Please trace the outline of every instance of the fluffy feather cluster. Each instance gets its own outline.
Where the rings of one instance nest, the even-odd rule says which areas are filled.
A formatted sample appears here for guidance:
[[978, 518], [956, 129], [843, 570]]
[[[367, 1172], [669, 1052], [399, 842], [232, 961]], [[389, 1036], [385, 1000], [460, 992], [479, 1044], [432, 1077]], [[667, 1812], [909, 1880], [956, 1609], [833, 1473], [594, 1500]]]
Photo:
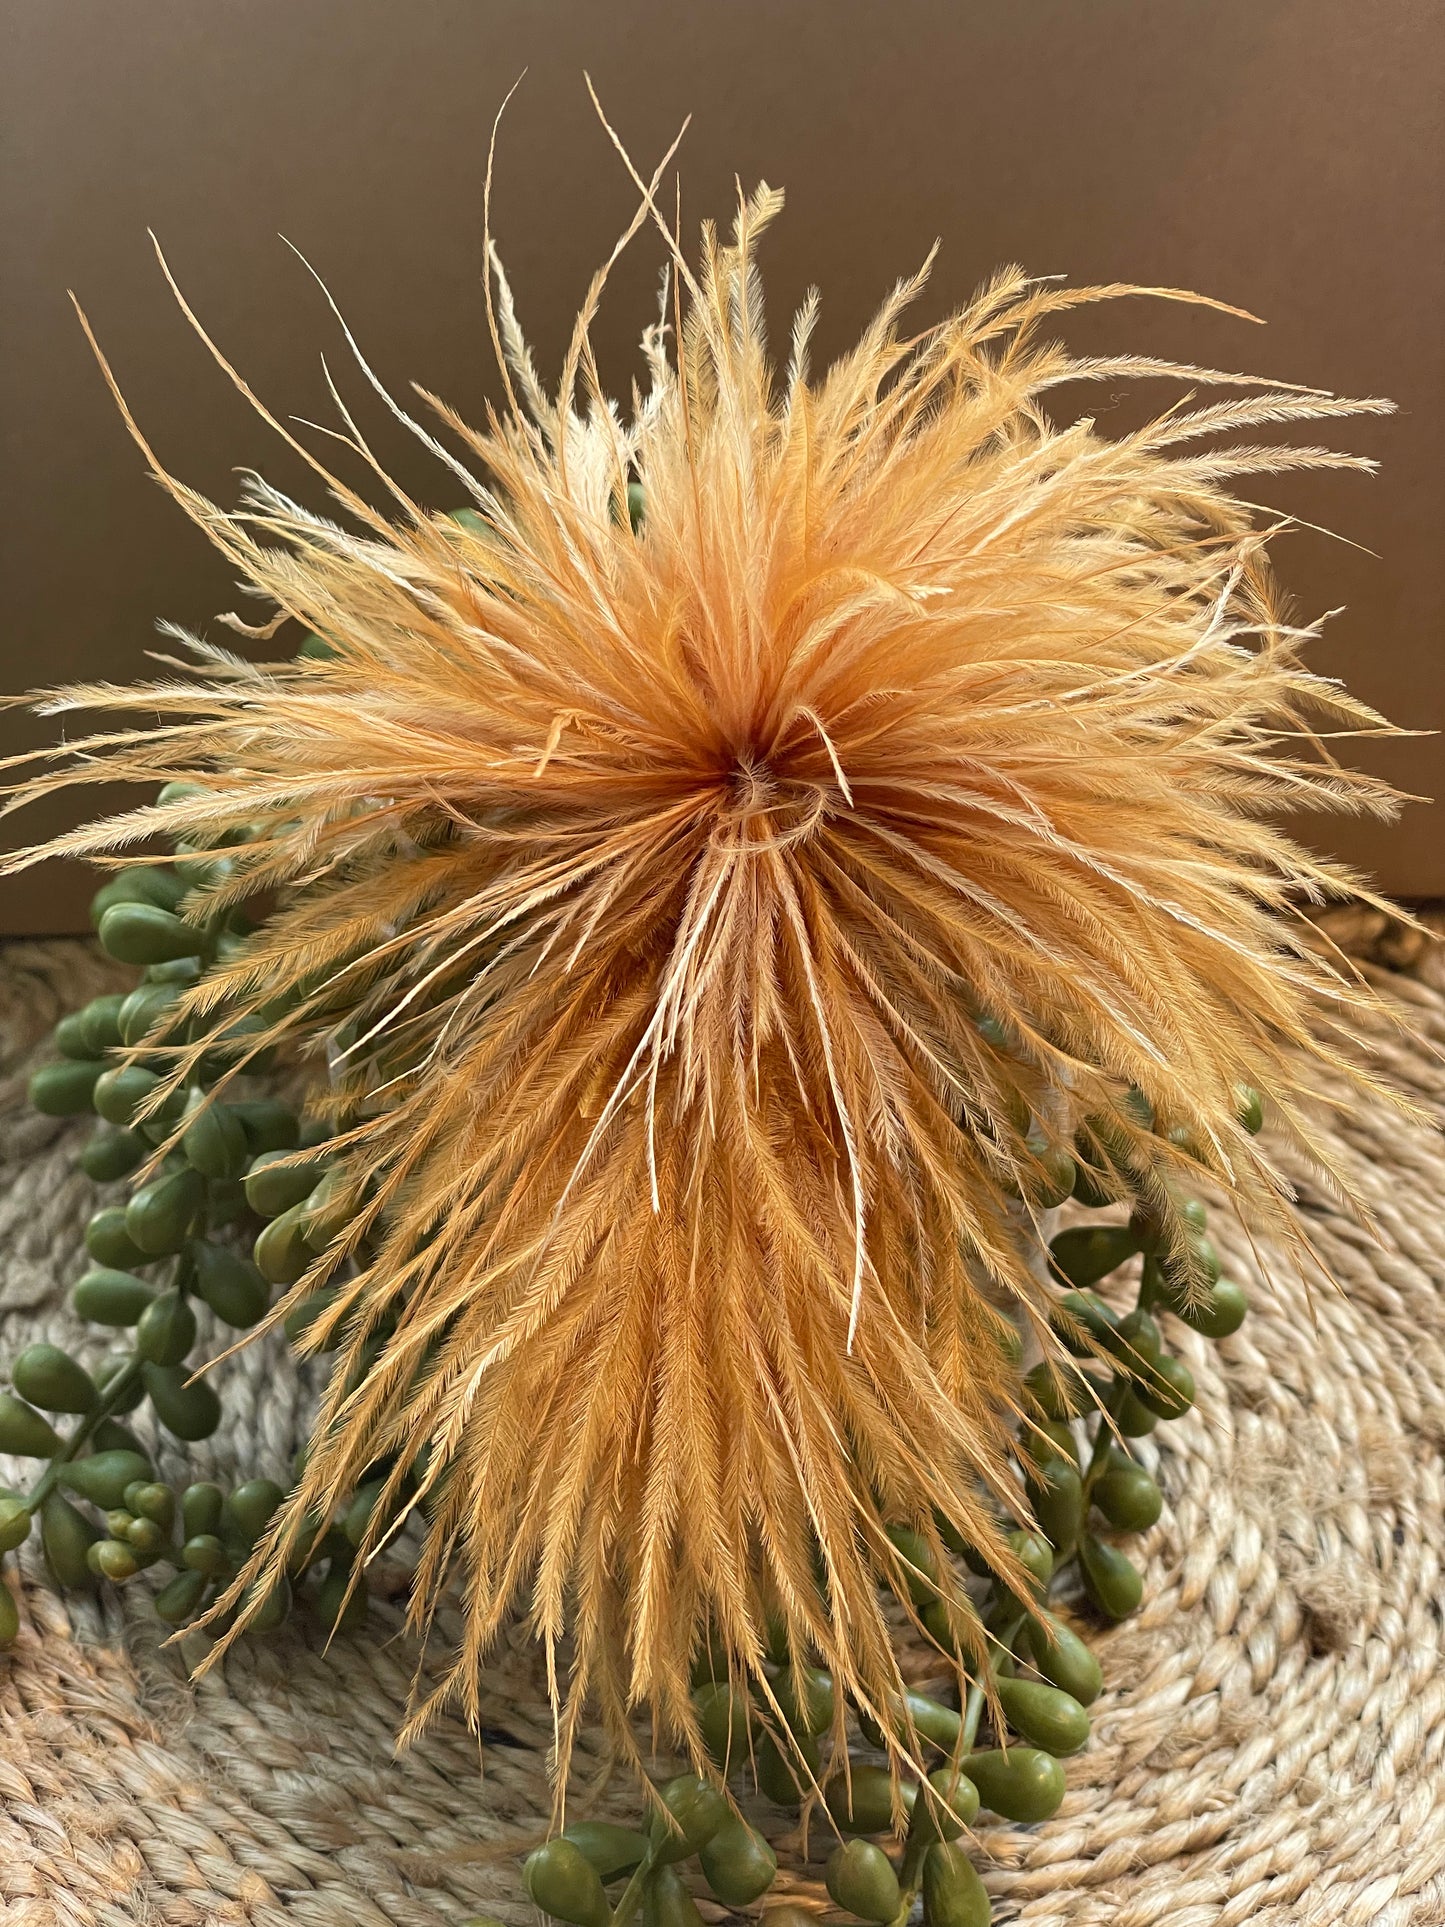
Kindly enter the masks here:
[[[474, 507], [470, 519], [428, 514], [387, 482], [346, 411], [343, 438], [390, 492], [389, 516], [319, 466], [346, 520], [318, 516], [255, 480], [232, 514], [155, 471], [261, 598], [329, 645], [329, 657], [257, 666], [207, 644], [145, 689], [87, 686], [49, 707], [155, 711], [157, 726], [93, 736], [24, 792], [104, 779], [202, 786], [30, 851], [114, 856], [160, 833], [229, 845], [235, 876], [196, 895], [196, 911], [275, 888], [277, 914], [188, 996], [186, 1016], [249, 1014], [318, 1057], [355, 1214], [292, 1298], [331, 1284], [308, 1343], [340, 1338], [339, 1362], [299, 1488], [257, 1557], [273, 1563], [379, 1457], [428, 1464], [425, 1541], [411, 1610], [422, 1628], [459, 1568], [466, 1629], [443, 1686], [474, 1713], [486, 1650], [511, 1613], [528, 1613], [552, 1660], [562, 1759], [586, 1696], [623, 1736], [639, 1704], [694, 1747], [689, 1662], [707, 1626], [740, 1668], [760, 1664], [769, 1613], [868, 1706], [898, 1688], [878, 1578], [901, 1580], [890, 1521], [998, 1545], [989, 1512], [1021, 1505], [1006, 1446], [1017, 1381], [1000, 1338], [1003, 1309], [1049, 1336], [1032, 1216], [1044, 1158], [1088, 1116], [1100, 1152], [1147, 1168], [1162, 1197], [1174, 1149], [1145, 1133], [1125, 1095], [1135, 1085], [1165, 1122], [1186, 1126], [1253, 1223], [1289, 1232], [1283, 1176], [1235, 1117], [1242, 1079], [1267, 1091], [1277, 1144], [1319, 1155], [1318, 1110], [1366, 991], [1323, 967], [1295, 922], [1297, 901], [1355, 887], [1274, 827], [1283, 809], [1390, 807], [1381, 788], [1334, 765], [1323, 738], [1380, 721], [1305, 669], [1270, 580], [1262, 518], [1227, 491], [1235, 475], [1355, 461], [1316, 447], [1197, 449], [1216, 433], [1383, 407], [1136, 358], [1074, 360], [1039, 331], [1078, 302], [1159, 289], [1067, 289], [1003, 272], [959, 314], [904, 339], [899, 319], [924, 277], [899, 286], [851, 354], [811, 381], [808, 303], [779, 374], [766, 345], [754, 245], [781, 201], [765, 188], [742, 206], [731, 246], [706, 231], [695, 270], [672, 243], [671, 292], [643, 345], [651, 383], [626, 420], [599, 393], [582, 316], [556, 401], [542, 392], [499, 273], [496, 323], [510, 406], [479, 433], [436, 404], [465, 461], [417, 427]], [[1043, 412], [1065, 383], [1164, 375], [1245, 389], [1112, 440]], [[172, 1049], [177, 1079], [205, 1045]]]

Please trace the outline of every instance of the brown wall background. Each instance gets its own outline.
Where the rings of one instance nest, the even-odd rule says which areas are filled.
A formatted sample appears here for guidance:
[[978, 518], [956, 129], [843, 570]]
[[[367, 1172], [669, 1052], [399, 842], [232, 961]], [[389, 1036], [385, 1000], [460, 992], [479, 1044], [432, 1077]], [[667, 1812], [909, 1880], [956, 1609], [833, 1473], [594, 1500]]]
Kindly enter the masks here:
[[[151, 484], [114, 414], [64, 295], [77, 288], [138, 415], [173, 472], [230, 501], [238, 466], [256, 464], [282, 486], [308, 485], [227, 386], [172, 306], [145, 238], [153, 226], [194, 306], [276, 412], [325, 417], [319, 354], [344, 362], [320, 294], [276, 235], [287, 235], [325, 276], [382, 378], [396, 389], [413, 377], [477, 415], [491, 389], [479, 283], [480, 186], [492, 113], [523, 66], [530, 70], [503, 124], [495, 227], [543, 368], [554, 368], [588, 277], [632, 211], [631, 191], [585, 99], [585, 67], [638, 160], [649, 168], [688, 110], [696, 116], [681, 153], [685, 216], [730, 215], [734, 174], [785, 185], [790, 208], [770, 244], [775, 332], [812, 281], [824, 291], [820, 357], [845, 345], [895, 277], [944, 238], [924, 313], [943, 312], [1002, 260], [1085, 278], [1197, 287], [1268, 317], [1268, 330], [1178, 307], [1113, 306], [1079, 318], [1069, 337], [1395, 397], [1400, 416], [1342, 426], [1351, 446], [1382, 458], [1382, 475], [1280, 478], [1268, 499], [1377, 553], [1300, 531], [1278, 553], [1306, 614], [1344, 604], [1314, 659], [1403, 724], [1445, 725], [1441, 648], [1445, 255], [1441, 88], [1445, 11], [1428, 0], [607, 0], [0, 0], [0, 187], [1, 687], [140, 672], [158, 615], [199, 627], [237, 601], [226, 571]], [[1417, 804], [1397, 827], [1305, 826], [1404, 895], [1445, 894], [1442, 813]], [[625, 393], [660, 259], [645, 237], [615, 276], [596, 333], [604, 377]], [[91, 882], [58, 869], [3, 886], [0, 928], [40, 932], [78, 927]], [[1356, 754], [1409, 791], [1445, 793], [1441, 740], [1365, 744]], [[362, 400], [364, 418], [411, 486], [445, 507], [451, 494]], [[2, 717], [5, 748], [41, 741], [55, 726]], [[1090, 405], [1128, 419], [1129, 399], [1100, 393]], [[31, 834], [63, 819], [60, 808], [20, 820]]]

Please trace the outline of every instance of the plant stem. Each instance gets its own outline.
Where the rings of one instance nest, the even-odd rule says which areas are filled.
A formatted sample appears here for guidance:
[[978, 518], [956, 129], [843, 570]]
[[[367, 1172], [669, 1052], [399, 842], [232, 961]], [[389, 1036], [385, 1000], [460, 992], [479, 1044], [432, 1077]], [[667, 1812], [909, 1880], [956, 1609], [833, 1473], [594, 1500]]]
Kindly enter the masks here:
[[114, 1413], [125, 1395], [140, 1376], [142, 1362], [137, 1354], [132, 1354], [90, 1411], [82, 1416], [73, 1433], [64, 1441], [26, 1497], [25, 1504], [32, 1512], [41, 1505], [55, 1485], [61, 1467], [73, 1459], [103, 1421]]
[[982, 1687], [973, 1683], [969, 1688], [965, 1704], [960, 1737], [958, 1758], [961, 1766], [963, 1760], [973, 1748], [985, 1703], [985, 1697]]
[[[32, 1513], [42, 1504], [56, 1483], [61, 1467], [74, 1460], [104, 1420], [115, 1413], [121, 1401], [140, 1376], [144, 1361], [133, 1351], [92, 1409], [84, 1415], [26, 1496], [25, 1503]], [[187, 1246], [177, 1255], [172, 1280], [172, 1287], [184, 1294], [193, 1282], [195, 1273], [194, 1261]]]
[[[1109, 1452], [1115, 1442], [1115, 1435], [1109, 1423], [1107, 1408], [1099, 1416], [1090, 1459], [1083, 1476], [1084, 1509], [1086, 1514], [1091, 1490], [1099, 1475]], [[1116, 1393], [1128, 1382], [1117, 1378], [1110, 1390], [1110, 1396]]]
[[[905, 1927], [917, 1894], [922, 1865], [929, 1849], [941, 1836], [927, 1824], [928, 1789], [919, 1788], [899, 1870], [900, 1906], [889, 1927]], [[953, 1761], [949, 1791], [951, 1795], [963, 1771], [963, 1764], [973, 1747], [985, 1703], [984, 1689], [976, 1683], [970, 1685], [965, 1702], [959, 1738]], [[1023, 1622], [1021, 1614], [1002, 1643], [1009, 1646]]]
[[630, 1920], [638, 1905], [647, 1879], [654, 1868], [654, 1848], [650, 1843], [648, 1849], [631, 1876], [612, 1911], [610, 1927], [625, 1927], [625, 1923]]
[[[196, 1268], [188, 1241], [177, 1255], [176, 1264], [171, 1280], [171, 1287], [184, 1296], [191, 1288], [195, 1280]], [[201, 1228], [203, 1232], [206, 1201], [209, 1194], [209, 1180], [204, 1187], [203, 1199], [199, 1214]], [[202, 1232], [193, 1230], [192, 1235], [199, 1236]], [[192, 1226], [197, 1222], [193, 1218]]]
[[1150, 1311], [1157, 1300], [1162, 1282], [1162, 1272], [1156, 1258], [1146, 1256], [1142, 1266], [1140, 1284], [1135, 1306], [1142, 1311]]

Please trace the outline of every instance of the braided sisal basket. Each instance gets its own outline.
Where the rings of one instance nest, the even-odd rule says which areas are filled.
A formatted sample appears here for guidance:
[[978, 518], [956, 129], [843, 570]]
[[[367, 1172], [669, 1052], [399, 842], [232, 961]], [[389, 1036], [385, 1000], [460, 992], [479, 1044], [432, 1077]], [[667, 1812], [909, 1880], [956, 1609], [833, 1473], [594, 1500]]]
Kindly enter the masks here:
[[[1200, 1389], [1196, 1410], [1158, 1436], [1165, 1514], [1148, 1536], [1145, 1608], [1099, 1646], [1107, 1683], [1060, 1815], [1040, 1829], [988, 1829], [980, 1836], [996, 1919], [1044, 1927], [1440, 1927], [1445, 1921], [1445, 1473], [1445, 1154], [1436, 1138], [1367, 1111], [1344, 1131], [1383, 1229], [1378, 1245], [1305, 1181], [1301, 1202], [1319, 1253], [1345, 1291], [1307, 1294], [1284, 1273], [1267, 1289], [1246, 1237], [1221, 1214], [1211, 1228], [1229, 1271], [1251, 1291], [1253, 1314], [1221, 1349], [1175, 1330]], [[526, 1920], [513, 1853], [536, 1837], [550, 1802], [545, 1766], [550, 1727], [540, 1669], [521, 1640], [491, 1670], [485, 1755], [460, 1724], [443, 1722], [401, 1759], [392, 1742], [415, 1664], [395, 1606], [382, 1599], [362, 1636], [325, 1644], [304, 1614], [270, 1641], [244, 1644], [197, 1685], [185, 1673], [201, 1642], [169, 1648], [138, 1587], [69, 1605], [47, 1591], [27, 1550], [20, 1640], [0, 1662], [0, 1919], [9, 1927], [197, 1927], [214, 1922], [303, 1927], [439, 1927], [480, 1911]], [[27, 1111], [21, 1074], [57, 1016], [114, 983], [108, 967], [80, 943], [14, 944], [0, 956], [0, 1218], [0, 1358], [39, 1336], [74, 1346], [79, 1335], [66, 1305], [96, 1189], [72, 1167], [77, 1131]], [[275, 1338], [252, 1345], [225, 1368], [223, 1429], [182, 1459], [160, 1447], [162, 1476], [286, 1476], [312, 1393]], [[1391, 979], [1435, 1056], [1385, 1037], [1377, 1051], [1392, 1077], [1435, 1108], [1445, 1099], [1445, 971], [1438, 954], [1380, 920], [1335, 926], [1334, 935], [1405, 969]], [[629, 1819], [636, 1800], [583, 1745], [573, 1811]], [[821, 1899], [818, 1869], [793, 1840], [776, 1893]]]

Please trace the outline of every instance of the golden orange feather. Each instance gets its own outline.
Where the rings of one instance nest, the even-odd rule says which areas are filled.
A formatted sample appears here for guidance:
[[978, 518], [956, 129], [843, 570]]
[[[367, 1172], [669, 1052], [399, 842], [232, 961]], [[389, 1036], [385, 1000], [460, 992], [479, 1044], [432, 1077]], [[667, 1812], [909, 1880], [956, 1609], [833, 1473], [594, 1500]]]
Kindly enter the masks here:
[[[277, 1563], [374, 1461], [427, 1462], [428, 1514], [411, 1615], [426, 1628], [449, 1576], [460, 1571], [466, 1628], [443, 1685], [475, 1717], [485, 1656], [509, 1614], [526, 1612], [553, 1658], [562, 1762], [589, 1694], [621, 1737], [640, 1704], [697, 1753], [690, 1660], [709, 1625], [737, 1668], [758, 1669], [771, 1614], [864, 1705], [881, 1706], [899, 1682], [877, 1578], [901, 1577], [888, 1523], [948, 1524], [998, 1552], [994, 1513], [1021, 1505], [1008, 1448], [1017, 1377], [1001, 1338], [1006, 1310], [1051, 1343], [1033, 1221], [1043, 1159], [1083, 1127], [1102, 1158], [1138, 1162], [1158, 1194], [1186, 1153], [1146, 1133], [1126, 1099], [1131, 1086], [1193, 1137], [1252, 1224], [1292, 1237], [1282, 1149], [1328, 1164], [1318, 1120], [1369, 992], [1319, 961], [1297, 907], [1360, 886], [1286, 837], [1275, 819], [1296, 807], [1389, 810], [1390, 793], [1324, 754], [1323, 734], [1380, 720], [1304, 667], [1265, 558], [1270, 527], [1228, 491], [1236, 474], [1358, 461], [1317, 447], [1197, 447], [1220, 433], [1386, 407], [1132, 357], [1074, 359], [1039, 330], [1079, 302], [1153, 290], [1065, 288], [1002, 272], [960, 313], [904, 339], [899, 319], [923, 278], [900, 284], [856, 347], [816, 382], [808, 371], [809, 301], [780, 374], [768, 352], [754, 251], [782, 198], [764, 187], [741, 206], [731, 246], [706, 229], [696, 269], [673, 250], [675, 306], [643, 340], [650, 383], [626, 419], [597, 390], [582, 317], [557, 400], [543, 395], [498, 269], [497, 327], [512, 405], [480, 433], [439, 409], [467, 461], [425, 433], [474, 511], [460, 520], [424, 511], [382, 476], [349, 413], [344, 437], [386, 487], [386, 515], [318, 464], [344, 519], [315, 514], [254, 479], [230, 514], [153, 468], [269, 609], [325, 639], [328, 657], [257, 666], [207, 644], [143, 691], [100, 684], [57, 694], [48, 709], [147, 707], [162, 720], [69, 745], [22, 796], [95, 780], [199, 785], [21, 854], [115, 856], [161, 833], [227, 847], [233, 875], [193, 894], [192, 915], [275, 889], [277, 913], [184, 998], [174, 1079], [238, 1016], [315, 1058], [353, 1215], [288, 1301], [320, 1293], [306, 1345], [339, 1340], [338, 1361], [302, 1477], [247, 1575]], [[1087, 419], [1056, 426], [1044, 403], [1064, 383], [1167, 375], [1246, 390], [1109, 440]], [[1268, 1092], [1274, 1132], [1257, 1143], [1236, 1117], [1243, 1079]]]

